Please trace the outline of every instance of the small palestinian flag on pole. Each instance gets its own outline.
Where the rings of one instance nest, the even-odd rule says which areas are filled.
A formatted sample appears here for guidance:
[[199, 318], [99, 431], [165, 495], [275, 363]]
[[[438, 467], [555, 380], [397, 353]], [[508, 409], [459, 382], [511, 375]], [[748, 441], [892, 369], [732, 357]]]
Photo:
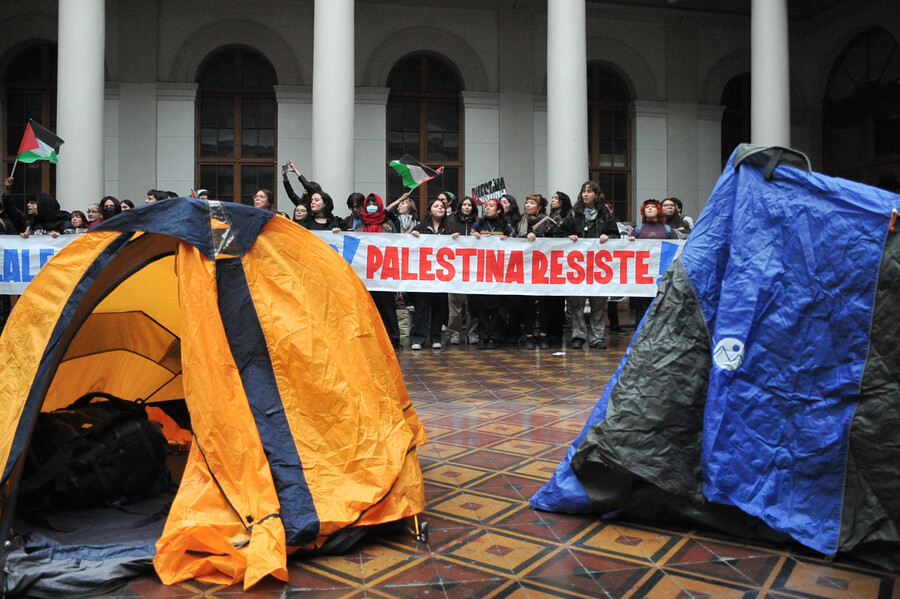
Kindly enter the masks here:
[[64, 142], [63, 140], [31, 119], [29, 119], [17, 157], [10, 174], [12, 178], [17, 162], [32, 163], [42, 160], [57, 163], [57, 158], [60, 147]]
[[402, 178], [404, 186], [413, 189], [422, 183], [430, 180], [442, 174], [443, 166], [435, 170], [428, 167], [406, 154], [399, 160], [390, 161], [390, 165]]
[[25, 163], [32, 163], [39, 160], [46, 160], [57, 164], [57, 157], [60, 147], [65, 142], [51, 132], [37, 124], [33, 119], [29, 119], [29, 123], [26, 127], [25, 133], [18, 152], [17, 161]]

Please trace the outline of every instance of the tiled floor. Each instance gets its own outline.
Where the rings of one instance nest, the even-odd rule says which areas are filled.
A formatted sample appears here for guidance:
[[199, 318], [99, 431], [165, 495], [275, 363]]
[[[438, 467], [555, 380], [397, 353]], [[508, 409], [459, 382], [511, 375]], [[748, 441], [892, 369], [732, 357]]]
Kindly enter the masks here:
[[[268, 580], [242, 596], [334, 598], [581, 597], [701, 597], [732, 598], [769, 597], [900, 598], [900, 577], [844, 559], [830, 563], [798, 546], [768, 546], [675, 525], [601, 521], [592, 517], [577, 517], [534, 511], [526, 500], [546, 481], [580, 429], [627, 346], [628, 336], [611, 336], [609, 350], [527, 351], [510, 347], [488, 352], [451, 345], [440, 351], [401, 352], [399, 356], [411, 397], [431, 440], [419, 451], [426, 482], [427, 509], [420, 520], [428, 523], [428, 543], [416, 542], [410, 522], [374, 531], [349, 554], [291, 562], [289, 583]], [[239, 587], [222, 587], [191, 582], [167, 588], [150, 577], [136, 580], [108, 597], [225, 597], [242, 593]]]

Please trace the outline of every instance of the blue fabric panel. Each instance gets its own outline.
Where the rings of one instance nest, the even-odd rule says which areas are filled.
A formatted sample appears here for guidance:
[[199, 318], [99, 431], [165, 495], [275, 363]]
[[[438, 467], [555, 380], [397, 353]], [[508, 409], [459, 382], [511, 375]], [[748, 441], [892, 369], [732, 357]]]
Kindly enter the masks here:
[[[215, 254], [210, 233], [209, 205], [206, 201], [189, 198], [172, 198], [141, 206], [133, 210], [128, 210], [105, 221], [89, 231], [109, 231], [163, 233], [184, 240], [196, 247], [210, 260], [215, 260]], [[253, 244], [262, 229], [275, 214], [255, 207], [229, 202], [222, 202], [231, 222], [232, 230], [236, 238], [241, 257]]]
[[705, 495], [712, 501], [735, 505], [819, 552], [834, 553], [838, 546], [850, 421], [854, 413], [867, 352], [878, 269], [892, 209], [898, 205], [898, 196], [866, 186], [780, 165], [771, 181], [764, 180], [761, 168], [745, 164], [734, 172], [730, 160], [681, 256], [695, 289], [711, 333], [714, 358], [704, 422], [703, 457]]
[[593, 408], [582, 431], [569, 447], [565, 456], [559, 464], [550, 480], [530, 498], [530, 504], [536, 508], [549, 511], [572, 513], [588, 513], [595, 511], [592, 502], [571, 467], [571, 460], [592, 426], [605, 419], [609, 399], [618, 381], [625, 364], [629, 358], [632, 346], [644, 323], [640, 322], [616, 371], [606, 386], [602, 395]]
[[0, 484], [5, 484], [17, 460], [24, 450], [28, 441], [31, 428], [43, 402], [44, 396], [54, 374], [56, 366], [66, 348], [61, 348], [60, 344], [63, 336], [69, 326], [85, 295], [98, 276], [118, 254], [131, 238], [131, 234], [122, 234], [108, 245], [86, 271], [67, 300], [45, 349], [20, 417]]
[[249, 290], [240, 259], [224, 259], [216, 262], [217, 270], [218, 306], [233, 357], [239, 370], [243, 385], [270, 467], [281, 506], [281, 517], [289, 546], [299, 546], [314, 541], [319, 532], [319, 522], [313, 501], [291, 431], [287, 421], [271, 362], [267, 345]]

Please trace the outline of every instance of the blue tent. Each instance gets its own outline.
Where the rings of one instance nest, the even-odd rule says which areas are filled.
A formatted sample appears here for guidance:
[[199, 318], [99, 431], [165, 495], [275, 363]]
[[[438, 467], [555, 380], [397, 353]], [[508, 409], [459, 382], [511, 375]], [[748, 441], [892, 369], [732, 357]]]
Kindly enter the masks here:
[[535, 508], [557, 511], [682, 519], [744, 536], [774, 540], [791, 538], [826, 555], [846, 551], [889, 568], [900, 569], [900, 319], [900, 236], [894, 230], [900, 196], [880, 189], [808, 172], [793, 151], [741, 146], [730, 159], [682, 253], [662, 278], [659, 293], [615, 374], [554, 476], [530, 501]]

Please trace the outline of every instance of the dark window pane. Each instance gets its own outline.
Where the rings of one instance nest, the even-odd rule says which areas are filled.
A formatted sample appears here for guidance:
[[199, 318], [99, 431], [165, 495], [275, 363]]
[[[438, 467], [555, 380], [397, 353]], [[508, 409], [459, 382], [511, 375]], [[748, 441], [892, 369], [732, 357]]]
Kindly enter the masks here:
[[221, 158], [230, 158], [234, 157], [234, 135], [232, 129], [220, 129], [218, 133], [218, 143], [217, 156]]
[[388, 161], [401, 158], [404, 152], [403, 140], [403, 136], [402, 132], [392, 131], [388, 135]]
[[443, 151], [445, 160], [452, 162], [456, 162], [460, 160], [459, 145], [459, 135], [456, 133], [449, 133], [444, 135], [444, 146]]
[[258, 117], [259, 103], [258, 99], [250, 98], [244, 98], [242, 105], [242, 126], [246, 129], [259, 127], [259, 119]]
[[420, 154], [420, 148], [419, 133], [406, 133], [404, 139], [404, 152], [414, 157], [418, 157]]
[[416, 102], [407, 102], [403, 104], [404, 110], [404, 114], [403, 129], [408, 132], [418, 132], [420, 129], [420, 104]]
[[435, 61], [429, 61], [428, 80], [428, 91], [434, 93], [458, 93], [459, 87], [456, 77], [448, 68], [436, 65]]
[[442, 161], [443, 157], [442, 149], [443, 141], [441, 134], [430, 134], [428, 138], [428, 144], [427, 161]]
[[218, 99], [211, 97], [205, 97], [200, 99], [200, 121], [201, 127], [208, 128], [212, 128], [216, 127], [217, 123], [216, 119], [217, 115], [216, 109], [218, 105]]
[[275, 133], [273, 129], [259, 129], [259, 143], [258, 154], [260, 158], [275, 158]]
[[259, 156], [258, 151], [259, 144], [258, 135], [258, 131], [255, 129], [244, 129], [242, 132], [242, 158], [256, 158]]
[[[217, 154], [217, 130], [210, 128], [203, 128], [201, 131], [201, 157], [215, 157]], [[201, 185], [202, 189], [207, 187]]]
[[275, 116], [276, 103], [274, 99], [270, 98], [262, 98], [258, 100], [258, 110], [260, 127], [265, 128], [274, 129], [276, 121]]
[[221, 127], [233, 128], [235, 123], [235, 117], [234, 98], [227, 98], [223, 97], [219, 99], [219, 103], [218, 126]]

